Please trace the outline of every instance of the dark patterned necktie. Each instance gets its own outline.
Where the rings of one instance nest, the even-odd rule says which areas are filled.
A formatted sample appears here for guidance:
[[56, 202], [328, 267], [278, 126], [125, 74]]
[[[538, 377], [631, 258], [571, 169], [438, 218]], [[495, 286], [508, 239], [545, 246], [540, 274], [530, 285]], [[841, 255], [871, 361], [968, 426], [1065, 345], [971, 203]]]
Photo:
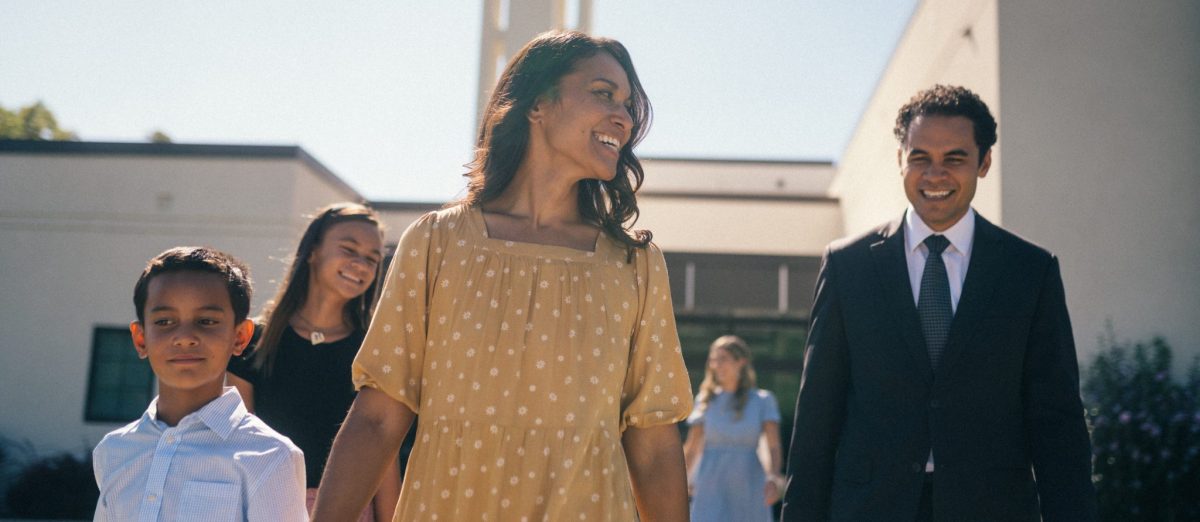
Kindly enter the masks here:
[[941, 254], [949, 246], [949, 242], [943, 235], [931, 235], [923, 241], [929, 250], [921, 280], [917, 307], [932, 366], [936, 371], [947, 340], [953, 315], [950, 290], [947, 272]]

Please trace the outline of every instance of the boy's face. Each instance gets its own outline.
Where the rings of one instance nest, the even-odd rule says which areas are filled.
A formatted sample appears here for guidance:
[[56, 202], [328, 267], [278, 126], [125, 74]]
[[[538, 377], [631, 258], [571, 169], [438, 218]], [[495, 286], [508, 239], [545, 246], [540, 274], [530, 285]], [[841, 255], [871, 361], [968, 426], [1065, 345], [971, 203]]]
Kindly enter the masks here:
[[248, 319], [236, 324], [230, 296], [223, 279], [219, 274], [191, 271], [167, 272], [154, 277], [149, 283], [144, 313], [145, 324], [135, 321], [130, 325], [134, 345], [140, 358], [148, 359], [160, 383], [160, 393], [182, 393], [215, 397], [221, 394], [226, 367], [230, 357], [242, 353], [253, 332], [252, 322]]

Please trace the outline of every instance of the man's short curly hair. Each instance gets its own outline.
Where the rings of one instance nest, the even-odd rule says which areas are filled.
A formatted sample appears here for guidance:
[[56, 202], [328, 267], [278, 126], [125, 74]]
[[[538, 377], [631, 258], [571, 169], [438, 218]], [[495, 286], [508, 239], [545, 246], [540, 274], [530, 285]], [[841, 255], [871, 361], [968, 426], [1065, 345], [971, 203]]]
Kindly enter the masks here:
[[906, 144], [911, 123], [919, 116], [931, 115], [946, 116], [963, 116], [972, 121], [974, 133], [974, 139], [979, 150], [979, 158], [980, 162], [997, 140], [997, 124], [988, 107], [975, 93], [961, 86], [948, 86], [939, 84], [929, 89], [919, 92], [900, 109], [895, 122], [894, 133], [901, 145]]

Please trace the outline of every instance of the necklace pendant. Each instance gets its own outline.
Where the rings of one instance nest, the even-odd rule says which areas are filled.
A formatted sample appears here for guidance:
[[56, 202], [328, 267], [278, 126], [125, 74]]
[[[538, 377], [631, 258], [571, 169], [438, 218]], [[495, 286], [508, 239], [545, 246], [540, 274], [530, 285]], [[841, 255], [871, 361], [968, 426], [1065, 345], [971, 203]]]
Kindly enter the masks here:
[[315, 345], [323, 343], [325, 339], [325, 335], [319, 331], [313, 330], [310, 334], [310, 340], [313, 345]]

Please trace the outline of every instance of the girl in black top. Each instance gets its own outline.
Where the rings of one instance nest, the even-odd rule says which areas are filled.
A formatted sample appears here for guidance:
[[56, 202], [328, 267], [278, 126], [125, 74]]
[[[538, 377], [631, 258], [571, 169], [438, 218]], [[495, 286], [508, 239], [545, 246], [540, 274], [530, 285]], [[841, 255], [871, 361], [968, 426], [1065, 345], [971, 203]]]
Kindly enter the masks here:
[[[361, 344], [377, 300], [382, 258], [382, 232], [377, 214], [366, 206], [343, 202], [323, 208], [310, 223], [300, 241], [295, 257], [275, 298], [266, 307], [259, 321], [261, 328], [254, 349], [230, 360], [228, 381], [237, 387], [249, 409], [304, 450], [310, 511], [333, 439], [356, 394], [349, 369]], [[398, 464], [393, 464], [360, 520], [391, 520], [400, 489]]]

